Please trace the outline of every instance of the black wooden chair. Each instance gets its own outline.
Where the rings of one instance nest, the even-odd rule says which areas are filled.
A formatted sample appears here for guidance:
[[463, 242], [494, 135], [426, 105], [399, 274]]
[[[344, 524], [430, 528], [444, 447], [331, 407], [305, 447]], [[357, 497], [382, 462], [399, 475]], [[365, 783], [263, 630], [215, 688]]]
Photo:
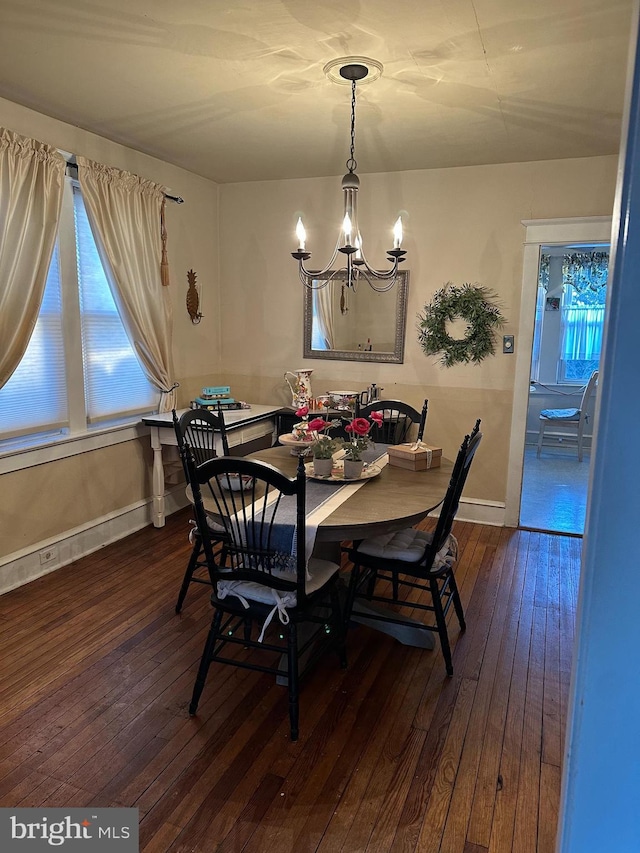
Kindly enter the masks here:
[[426, 422], [429, 401], [425, 399], [421, 412], [401, 401], [393, 400], [379, 400], [364, 406], [356, 405], [356, 417], [369, 417], [372, 412], [383, 412], [383, 418], [382, 426], [374, 435], [375, 440], [387, 444], [394, 445], [401, 444], [410, 440], [410, 434], [413, 424], [418, 424], [418, 430], [415, 439], [422, 440]]
[[[193, 493], [196, 516], [213, 591], [211, 597], [214, 613], [195, 683], [189, 714], [195, 715], [211, 663], [216, 662], [275, 674], [288, 683], [290, 725], [292, 742], [298, 739], [299, 695], [298, 679], [302, 660], [306, 670], [329, 645], [337, 647], [342, 666], [346, 666], [343, 617], [337, 590], [339, 567], [337, 563], [307, 557], [305, 543], [305, 501], [306, 483], [304, 460], [300, 458], [296, 477], [290, 478], [271, 465], [236, 457], [219, 457], [196, 467], [187, 450], [187, 462]], [[206, 523], [206, 512], [214, 511], [226, 530], [226, 563], [215, 553]], [[272, 662], [265, 661], [264, 650], [274, 653]], [[207, 499], [207, 511], [203, 503], [203, 492]], [[237, 655], [241, 648], [250, 652]]]
[[[173, 409], [173, 424], [187, 482], [189, 483], [185, 452], [186, 443], [190, 447], [196, 466], [218, 455], [216, 437], [219, 437], [223, 455], [229, 455], [229, 448], [223, 412], [219, 409], [217, 414], [204, 408], [186, 411], [178, 420], [177, 413]], [[191, 529], [189, 536], [193, 546], [189, 561], [184, 575], [175, 609], [175, 613], [180, 613], [189, 587], [192, 582], [209, 585], [210, 581], [206, 566], [198, 524]], [[223, 528], [208, 518], [208, 526], [213, 544], [224, 551], [225, 534]]]
[[[408, 624], [401, 611], [405, 608], [431, 612], [435, 618], [435, 624], [412, 621], [411, 626], [438, 633], [448, 676], [453, 674], [452, 660], [446, 621], [449, 606], [453, 603], [461, 631], [465, 630], [464, 612], [454, 575], [454, 565], [457, 558], [457, 543], [452, 535], [452, 527], [471, 463], [481, 441], [480, 420], [478, 420], [472, 432], [464, 438], [456, 459], [448, 488], [433, 533], [411, 528], [394, 533], [356, 542], [346, 550], [353, 564], [346, 607], [346, 620], [350, 618], [355, 602], [359, 599], [387, 604], [389, 609], [367, 610], [367, 618], [398, 624]], [[428, 594], [427, 602], [424, 601], [424, 592]]]

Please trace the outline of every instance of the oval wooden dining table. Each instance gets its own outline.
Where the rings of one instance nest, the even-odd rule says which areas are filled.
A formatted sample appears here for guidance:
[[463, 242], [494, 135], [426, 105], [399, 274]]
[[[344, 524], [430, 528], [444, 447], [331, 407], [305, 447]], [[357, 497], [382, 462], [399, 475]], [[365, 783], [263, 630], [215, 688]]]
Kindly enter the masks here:
[[[426, 517], [444, 498], [453, 468], [453, 463], [444, 457], [440, 466], [422, 471], [414, 471], [392, 466], [388, 464], [383, 467], [380, 474], [364, 483], [362, 487], [356, 490], [332, 513], [319, 523], [316, 536], [316, 543], [338, 543], [345, 540], [356, 540], [394, 532], [414, 525]], [[289, 447], [279, 446], [253, 452], [248, 458], [268, 462], [281, 470], [289, 476], [295, 475], [299, 457], [292, 455]]]

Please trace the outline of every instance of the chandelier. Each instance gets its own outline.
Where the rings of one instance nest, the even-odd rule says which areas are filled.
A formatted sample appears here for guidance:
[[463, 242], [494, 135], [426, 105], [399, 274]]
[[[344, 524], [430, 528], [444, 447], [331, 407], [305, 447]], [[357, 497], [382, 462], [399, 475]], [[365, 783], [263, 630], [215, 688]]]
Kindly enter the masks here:
[[[363, 277], [375, 291], [384, 292], [392, 288], [396, 281], [399, 263], [403, 261], [407, 251], [401, 250], [402, 236], [402, 223], [400, 215], [393, 228], [393, 248], [387, 250], [387, 259], [390, 265], [387, 270], [378, 270], [371, 266], [366, 257], [358, 223], [357, 206], [357, 197], [360, 181], [356, 173], [357, 165], [355, 157], [356, 95], [356, 84], [369, 74], [369, 65], [379, 74], [383, 68], [377, 61], [354, 56], [353, 61], [339, 67], [339, 74], [343, 81], [332, 78], [339, 82], [351, 82], [351, 93], [350, 153], [346, 165], [348, 170], [342, 179], [342, 188], [344, 196], [344, 217], [333, 254], [324, 268], [310, 271], [304, 264], [312, 255], [306, 249], [306, 234], [301, 218], [298, 218], [296, 231], [298, 250], [290, 254], [298, 261], [300, 281], [308, 288], [318, 289], [326, 286], [338, 273], [342, 285], [355, 291], [358, 281]], [[324, 72], [331, 78], [331, 70], [345, 60], [336, 60], [325, 66]], [[344, 265], [337, 269], [332, 268], [340, 252], [344, 257]]]

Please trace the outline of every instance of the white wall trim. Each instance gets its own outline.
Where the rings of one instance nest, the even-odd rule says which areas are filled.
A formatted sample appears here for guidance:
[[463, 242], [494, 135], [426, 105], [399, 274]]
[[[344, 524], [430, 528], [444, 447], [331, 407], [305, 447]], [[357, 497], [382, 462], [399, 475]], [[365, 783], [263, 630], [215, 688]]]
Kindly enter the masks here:
[[466, 499], [463, 497], [460, 501], [460, 505], [456, 517], [457, 521], [465, 521], [493, 526], [505, 526], [505, 504], [501, 502], [487, 501], [479, 499]]
[[[66, 532], [58, 538], [47, 539], [0, 559], [0, 594], [10, 591], [71, 563], [135, 532], [152, 524], [152, 498], [127, 507]], [[504, 526], [504, 503], [467, 499], [462, 498], [457, 520], [499, 526]], [[183, 484], [165, 493], [165, 502], [167, 515], [188, 505]], [[45, 565], [40, 564], [40, 553], [48, 550], [55, 550], [55, 558]]]
[[506, 498], [504, 522], [506, 526], [516, 527], [519, 521], [526, 428], [529, 394], [531, 357], [535, 319], [535, 307], [538, 282], [538, 270], [540, 246], [544, 244], [580, 242], [612, 242], [611, 228], [612, 216], [600, 216], [550, 220], [522, 220], [525, 229], [523, 271], [518, 329], [519, 339], [516, 349], [516, 358], [507, 480]]
[[[22, 550], [0, 558], [0, 595], [54, 571], [129, 535], [151, 524], [152, 520], [152, 498], [125, 507], [68, 531], [57, 538], [43, 540]], [[167, 513], [175, 512], [187, 504], [183, 483], [165, 494]], [[39, 558], [42, 551], [54, 550], [54, 558], [42, 566]]]
[[0, 475], [27, 468], [143, 437], [149, 435], [149, 428], [141, 425], [140, 416], [136, 416], [136, 422], [92, 429], [91, 431], [73, 435], [61, 434], [44, 439], [37, 437], [37, 444], [29, 445], [29, 438], [25, 437], [17, 444], [7, 443], [0, 451]]

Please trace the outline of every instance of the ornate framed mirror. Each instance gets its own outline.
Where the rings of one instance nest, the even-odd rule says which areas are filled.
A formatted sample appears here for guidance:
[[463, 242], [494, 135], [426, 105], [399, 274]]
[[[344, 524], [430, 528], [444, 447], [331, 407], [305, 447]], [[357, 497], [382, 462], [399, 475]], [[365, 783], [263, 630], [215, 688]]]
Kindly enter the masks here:
[[304, 358], [310, 358], [394, 363], [403, 363], [404, 351], [409, 271], [404, 270], [398, 273], [395, 285], [388, 292], [376, 292], [364, 281], [360, 281], [356, 292], [345, 286], [345, 272], [328, 273], [321, 278], [328, 280], [326, 286], [316, 289], [304, 288]]

